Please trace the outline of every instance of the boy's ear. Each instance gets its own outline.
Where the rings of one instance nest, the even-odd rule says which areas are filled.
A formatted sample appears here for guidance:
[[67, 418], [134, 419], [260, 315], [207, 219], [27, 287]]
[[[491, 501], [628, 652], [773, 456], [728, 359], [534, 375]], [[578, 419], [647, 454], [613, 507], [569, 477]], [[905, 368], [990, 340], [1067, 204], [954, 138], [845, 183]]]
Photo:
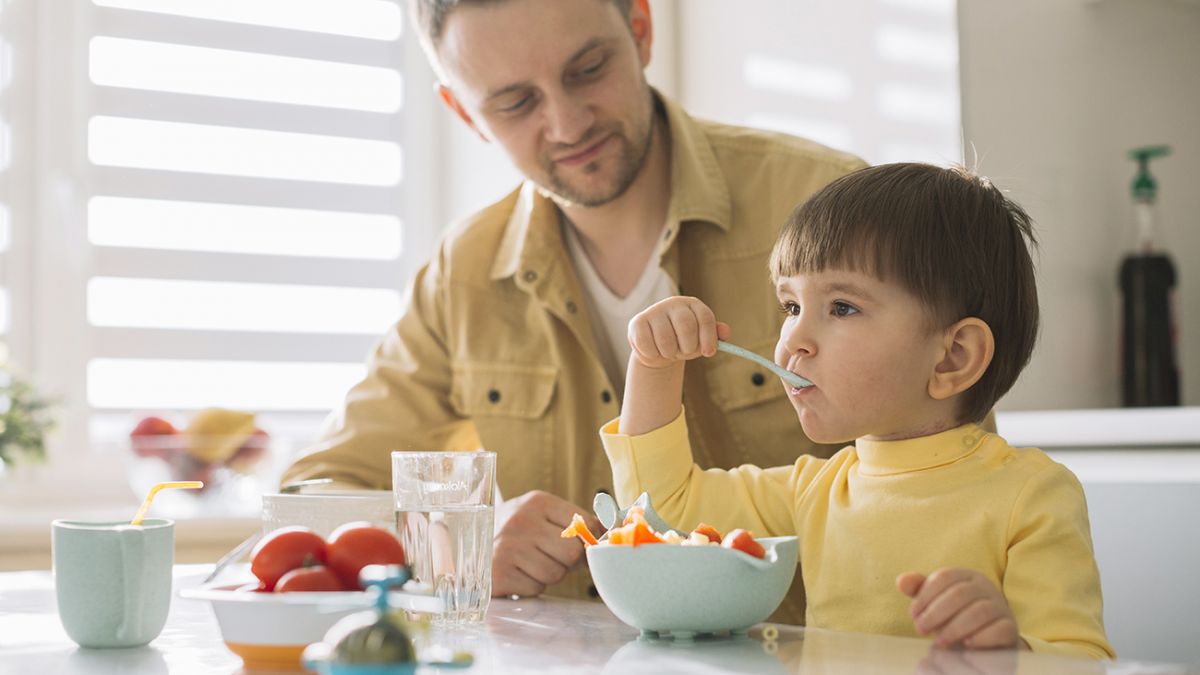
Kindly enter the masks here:
[[928, 393], [934, 400], [944, 400], [963, 392], [975, 384], [984, 374], [994, 355], [994, 338], [989, 326], [983, 320], [973, 317], [968, 317], [947, 328], [943, 335], [943, 352], [941, 360], [935, 364], [928, 383]]
[[490, 141], [478, 127], [471, 116], [462, 105], [451, 89], [439, 82], [436, 86], [437, 93], [445, 105], [453, 112], [472, 130], [486, 143], [490, 143]]

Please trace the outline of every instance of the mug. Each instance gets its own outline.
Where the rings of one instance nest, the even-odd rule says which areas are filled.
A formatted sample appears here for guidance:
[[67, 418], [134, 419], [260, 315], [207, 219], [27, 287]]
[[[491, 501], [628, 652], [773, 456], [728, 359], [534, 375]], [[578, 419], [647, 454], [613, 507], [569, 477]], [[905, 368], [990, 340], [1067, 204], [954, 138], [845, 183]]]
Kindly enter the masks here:
[[159, 635], [166, 621], [170, 605], [174, 548], [174, 522], [166, 519], [147, 519], [137, 526], [127, 522], [95, 522], [56, 520], [52, 523], [52, 548], [53, 570], [59, 616], [67, 635], [82, 647], [129, 647], [145, 645]]

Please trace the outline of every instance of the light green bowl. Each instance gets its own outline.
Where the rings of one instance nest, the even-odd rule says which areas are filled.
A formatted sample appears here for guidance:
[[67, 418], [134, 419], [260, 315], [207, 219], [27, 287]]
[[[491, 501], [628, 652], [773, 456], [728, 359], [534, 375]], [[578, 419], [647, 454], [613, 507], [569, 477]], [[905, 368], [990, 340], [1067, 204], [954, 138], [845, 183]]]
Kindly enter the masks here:
[[795, 575], [798, 550], [797, 537], [789, 536], [756, 539], [767, 552], [762, 560], [741, 552], [717, 546], [688, 546], [665, 544], [631, 546], [602, 544], [588, 547], [587, 557], [593, 581], [602, 599], [618, 618], [646, 634], [670, 634], [677, 639], [693, 639], [697, 633], [722, 632], [743, 632], [768, 617], [782, 602]]

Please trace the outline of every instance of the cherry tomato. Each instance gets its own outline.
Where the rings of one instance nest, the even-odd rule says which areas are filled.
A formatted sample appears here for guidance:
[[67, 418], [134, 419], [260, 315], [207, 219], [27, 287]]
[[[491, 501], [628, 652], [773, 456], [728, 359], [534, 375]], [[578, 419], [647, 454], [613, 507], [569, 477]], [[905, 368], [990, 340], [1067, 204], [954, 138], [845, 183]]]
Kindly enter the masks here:
[[263, 584], [267, 589], [274, 590], [279, 579], [291, 570], [302, 567], [325, 564], [326, 558], [326, 542], [312, 530], [304, 527], [295, 526], [277, 529], [268, 534], [256, 545], [251, 554], [251, 571]]
[[765, 550], [762, 545], [755, 541], [751, 533], [743, 529], [735, 529], [726, 534], [721, 543], [722, 547], [738, 550], [757, 558], [763, 558], [765, 555]]
[[320, 565], [294, 569], [288, 572], [281, 577], [275, 587], [276, 593], [301, 592], [345, 591], [346, 588], [336, 574], [327, 567]]
[[713, 527], [705, 523], [700, 523], [693, 531], [693, 533], [697, 533], [705, 536], [712, 542], [719, 544], [722, 542], [722, 538], [718, 531]]
[[247, 592], [266, 593], [271, 592], [261, 581], [256, 583], [246, 583], [236, 588], [235, 590], [241, 592]]
[[403, 565], [405, 561], [404, 551], [396, 537], [390, 531], [362, 522], [352, 522], [338, 527], [330, 536], [328, 542], [328, 565], [337, 575], [346, 587], [352, 589], [361, 588], [358, 577], [362, 568], [368, 565], [381, 564]]

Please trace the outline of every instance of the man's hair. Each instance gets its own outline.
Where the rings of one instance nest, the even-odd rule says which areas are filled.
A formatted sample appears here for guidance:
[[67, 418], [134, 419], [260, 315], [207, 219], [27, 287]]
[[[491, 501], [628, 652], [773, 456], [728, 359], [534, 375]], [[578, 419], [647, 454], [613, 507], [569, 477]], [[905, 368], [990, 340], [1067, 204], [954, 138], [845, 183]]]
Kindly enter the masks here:
[[[431, 57], [437, 52], [435, 48], [441, 38], [448, 17], [458, 7], [468, 5], [480, 5], [499, 2], [504, 0], [410, 0], [414, 25], [419, 29], [421, 38], [426, 45], [427, 49], [432, 49]], [[628, 18], [633, 0], [607, 0], [617, 6], [624, 16]]]
[[927, 306], [932, 329], [943, 329], [968, 316], [983, 320], [994, 333], [995, 356], [978, 382], [964, 393], [960, 421], [980, 421], [1013, 384], [1030, 359], [1037, 334], [1039, 314], [1035, 276], [1029, 248], [1037, 244], [1028, 214], [985, 178], [963, 168], [943, 168], [921, 163], [895, 163], [860, 170], [835, 180], [794, 210], [785, 223], [769, 260], [773, 279], [829, 269], [843, 269], [870, 274], [884, 281], [901, 284]]

